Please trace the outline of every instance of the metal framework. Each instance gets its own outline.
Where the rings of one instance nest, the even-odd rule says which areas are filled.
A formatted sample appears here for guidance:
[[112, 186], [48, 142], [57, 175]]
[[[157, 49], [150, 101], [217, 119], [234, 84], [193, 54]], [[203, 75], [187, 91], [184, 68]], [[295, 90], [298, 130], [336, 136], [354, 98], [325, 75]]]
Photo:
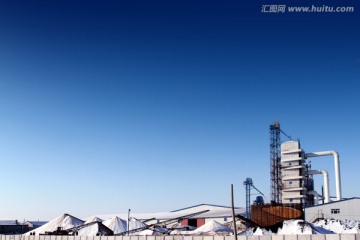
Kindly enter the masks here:
[[251, 193], [251, 189], [255, 189], [258, 193], [265, 197], [265, 195], [253, 185], [253, 183], [252, 178], [246, 178], [246, 180], [243, 184], [245, 185], [246, 191], [246, 217], [247, 219], [251, 219], [251, 211], [250, 206], [251, 208], [250, 201]]
[[202, 211], [201, 211], [189, 214], [175, 218], [164, 220], [164, 221], [148, 225], [138, 228], [126, 231], [126, 232], [115, 234], [115, 236], [118, 235], [128, 235], [132, 233], [138, 232], [144, 230], [157, 226], [163, 226], [174, 223], [179, 222], [183, 221], [182, 220], [191, 218], [195, 216], [200, 215], [204, 213], [211, 211], [209, 210], [204, 210]]
[[245, 182], [244, 180], [244, 184], [246, 189], [246, 218], [249, 219], [250, 219], [251, 215], [250, 217], [250, 195], [251, 195], [250, 191], [253, 183], [251, 178], [247, 178]]
[[281, 165], [281, 154], [280, 149], [281, 145], [280, 134], [281, 132], [280, 127], [280, 123], [276, 121], [270, 125], [270, 166], [271, 188], [271, 201], [277, 203], [281, 203], [282, 201], [282, 195], [281, 190], [282, 192]]

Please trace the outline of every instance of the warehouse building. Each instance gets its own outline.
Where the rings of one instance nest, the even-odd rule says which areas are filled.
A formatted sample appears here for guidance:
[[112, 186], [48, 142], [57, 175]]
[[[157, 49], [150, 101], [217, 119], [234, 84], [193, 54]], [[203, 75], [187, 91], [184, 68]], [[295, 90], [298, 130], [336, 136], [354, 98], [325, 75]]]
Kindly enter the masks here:
[[309, 222], [313, 222], [319, 219], [324, 219], [324, 218], [328, 219], [333, 218], [331, 219], [346, 220], [360, 220], [360, 198], [351, 198], [327, 203], [313, 206], [305, 208], [305, 220]]
[[29, 230], [28, 225], [21, 223], [16, 220], [0, 220], [0, 234], [4, 234], [4, 235], [8, 234], [9, 235], [18, 234], [22, 234], [28, 231]]

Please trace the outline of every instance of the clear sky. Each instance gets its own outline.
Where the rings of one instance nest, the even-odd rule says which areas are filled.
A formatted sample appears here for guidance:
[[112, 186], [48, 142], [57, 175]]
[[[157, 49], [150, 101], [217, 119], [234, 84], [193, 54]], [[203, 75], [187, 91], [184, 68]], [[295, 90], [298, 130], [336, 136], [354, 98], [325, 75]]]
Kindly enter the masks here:
[[[0, 219], [50, 220], [65, 212], [81, 218], [97, 214], [126, 213], [129, 208], [134, 212], [168, 211], [203, 203], [230, 205], [230, 183], [235, 185], [236, 206], [245, 206], [245, 192], [243, 181], [248, 177], [252, 178], [256, 187], [270, 197], [269, 125], [275, 120], [280, 121], [282, 129], [294, 138], [299, 138], [305, 151], [337, 150], [340, 154], [343, 192], [344, 197], [360, 196], [358, 172], [360, 168], [360, 28], [359, 1], [282, 0], [212, 1], [185, 0], [181, 1], [127, 1], [39, 0], [31, 1], [1, 0], [0, 8]], [[354, 13], [261, 13], [263, 5], [282, 4], [289, 6], [355, 6]], [[327, 169], [330, 174], [331, 195], [335, 194], [332, 157], [313, 159], [313, 169]], [[321, 189], [322, 177], [316, 177], [316, 189]]]

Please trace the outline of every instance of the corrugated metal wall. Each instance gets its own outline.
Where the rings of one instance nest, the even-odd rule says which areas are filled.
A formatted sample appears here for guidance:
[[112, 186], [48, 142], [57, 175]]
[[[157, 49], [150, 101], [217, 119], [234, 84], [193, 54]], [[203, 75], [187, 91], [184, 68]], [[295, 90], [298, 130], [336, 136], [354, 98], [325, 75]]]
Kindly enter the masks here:
[[261, 226], [270, 226], [283, 221], [293, 219], [303, 219], [304, 216], [301, 204], [287, 204], [275, 205], [268, 204], [264, 205], [251, 205], [251, 220]]

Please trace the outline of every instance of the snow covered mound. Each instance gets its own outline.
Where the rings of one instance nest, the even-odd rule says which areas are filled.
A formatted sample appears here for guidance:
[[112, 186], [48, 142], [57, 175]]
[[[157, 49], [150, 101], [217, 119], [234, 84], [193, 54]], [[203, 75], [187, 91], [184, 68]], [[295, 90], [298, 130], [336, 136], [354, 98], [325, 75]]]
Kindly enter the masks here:
[[249, 236], [252, 235], [291, 235], [296, 234], [294, 235], [308, 234], [312, 234], [313, 230], [311, 226], [307, 223], [302, 220], [287, 220], [289, 221], [284, 221], [283, 224], [282, 228], [278, 229], [277, 233], [273, 233], [264, 229], [260, 228], [248, 229], [240, 233], [239, 235]]
[[311, 226], [302, 220], [287, 220], [289, 221], [284, 221], [283, 226], [281, 229], [280, 227], [277, 233], [278, 235], [282, 235], [301, 234], [312, 234], [313, 232]]
[[321, 227], [325, 229], [333, 232], [338, 234], [351, 233], [360, 233], [359, 224], [360, 226], [360, 221], [348, 220], [343, 221], [339, 220], [329, 219], [323, 219], [325, 220], [321, 220], [313, 224], [316, 227]]
[[272, 235], [272, 232], [270, 231], [264, 230], [266, 229], [257, 228], [253, 234], [251, 235]]
[[[349, 220], [345, 221], [336, 220], [330, 219], [324, 219], [326, 220], [321, 220], [316, 223], [312, 224], [306, 222], [302, 220], [292, 220], [284, 221], [281, 229], [280, 227], [275, 235], [292, 235], [297, 234], [295, 235], [308, 234], [331, 234], [335, 233], [339, 234], [350, 233], [360, 233], [360, 221]], [[274, 233], [265, 230], [263, 229], [257, 228], [253, 230], [249, 229], [239, 234], [240, 235], [247, 235], [245, 236], [254, 235], [274, 235]]]
[[30, 233], [37, 235], [44, 234], [46, 233], [44, 232], [51, 232], [56, 231], [59, 227], [63, 230], [65, 230], [78, 226], [85, 224], [83, 223], [85, 222], [81, 220], [68, 214], [64, 214], [59, 217], [47, 223], [40, 227], [26, 233], [23, 235], [30, 235]]

